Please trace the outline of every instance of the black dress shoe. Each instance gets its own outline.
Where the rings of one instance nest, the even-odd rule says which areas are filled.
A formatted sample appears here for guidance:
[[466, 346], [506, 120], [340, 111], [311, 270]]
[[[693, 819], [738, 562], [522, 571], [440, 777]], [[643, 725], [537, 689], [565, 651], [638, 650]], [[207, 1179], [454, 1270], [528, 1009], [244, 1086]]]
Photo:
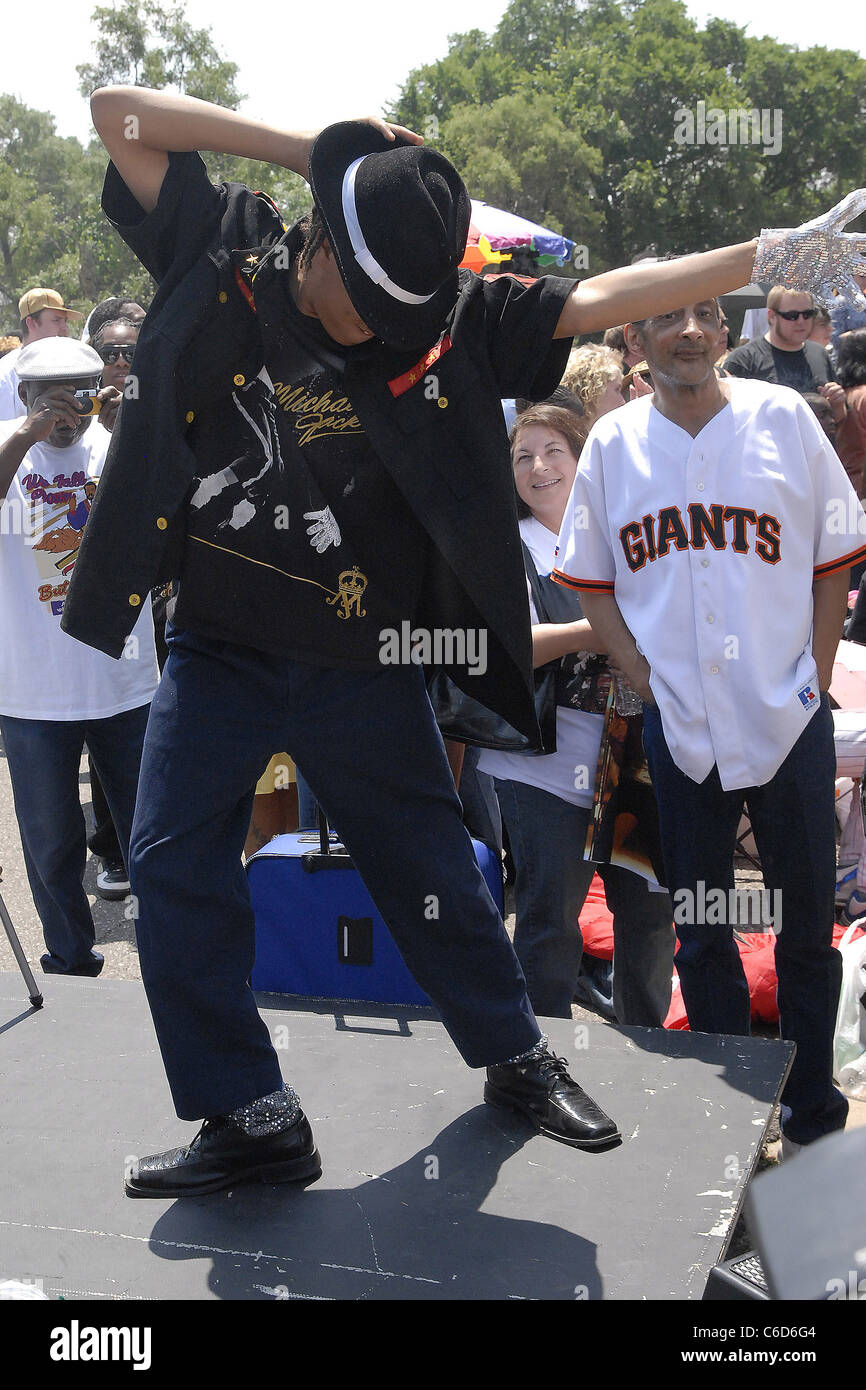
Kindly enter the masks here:
[[202, 1195], [232, 1186], [237, 1182], [257, 1179], [266, 1183], [309, 1180], [321, 1176], [321, 1162], [307, 1117], [301, 1112], [294, 1124], [277, 1133], [258, 1137], [248, 1135], [231, 1120], [223, 1116], [206, 1120], [190, 1145], [137, 1160], [124, 1184], [128, 1196], [165, 1198]]
[[542, 1134], [572, 1146], [588, 1149], [607, 1147], [621, 1138], [616, 1125], [569, 1075], [566, 1061], [545, 1050], [542, 1054], [517, 1062], [488, 1067], [484, 1095], [485, 1101], [496, 1106], [515, 1110], [527, 1117]]

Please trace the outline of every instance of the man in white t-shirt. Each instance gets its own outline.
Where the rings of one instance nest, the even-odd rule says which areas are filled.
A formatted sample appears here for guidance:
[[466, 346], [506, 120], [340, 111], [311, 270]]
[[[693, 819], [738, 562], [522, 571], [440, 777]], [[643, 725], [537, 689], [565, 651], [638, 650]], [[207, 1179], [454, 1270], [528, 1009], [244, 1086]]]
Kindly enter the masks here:
[[0, 361], [0, 422], [23, 417], [27, 412], [18, 390], [20, 380], [17, 370], [18, 359], [24, 348], [35, 342], [51, 337], [67, 337], [69, 319], [82, 319], [83, 315], [78, 311], [67, 308], [58, 292], [52, 289], [35, 288], [26, 292], [18, 302], [22, 346], [7, 353]]
[[[22, 349], [17, 365], [26, 418], [0, 424], [0, 602], [0, 733], [8, 763], [27, 872], [48, 950], [40, 962], [45, 973], [98, 976], [104, 958], [93, 950], [94, 926], [82, 879], [86, 855], [85, 828], [78, 792], [79, 765], [85, 742], [98, 771], [125, 855], [128, 847], [144, 733], [157, 675], [150, 607], [146, 605], [118, 661], [68, 636], [59, 626], [65, 595], [104, 462], [110, 433], [76, 408], [76, 390], [95, 391], [103, 365], [98, 353], [76, 340], [53, 336]], [[115, 408], [121, 396], [111, 387], [97, 393], [105, 412]]]
[[783, 1097], [783, 1138], [788, 1149], [845, 1126], [847, 1103], [832, 1085], [832, 1043], [842, 964], [832, 945], [835, 874], [833, 725], [826, 693], [845, 612], [849, 568], [866, 553], [866, 518], [838, 458], [798, 392], [753, 380], [718, 379], [711, 365], [719, 328], [716, 300], [626, 326], [630, 342], [642, 346], [656, 392], [602, 418], [589, 434], [560, 534], [555, 579], [579, 591], [586, 615], [614, 661], [645, 700], [644, 742], [659, 808], [663, 853], [680, 945], [676, 963], [692, 1030], [748, 1034], [750, 997], [732, 930], [741, 922], [733, 875], [734, 844], [744, 801], [748, 804], [775, 926], [781, 1033], [798, 1047]]

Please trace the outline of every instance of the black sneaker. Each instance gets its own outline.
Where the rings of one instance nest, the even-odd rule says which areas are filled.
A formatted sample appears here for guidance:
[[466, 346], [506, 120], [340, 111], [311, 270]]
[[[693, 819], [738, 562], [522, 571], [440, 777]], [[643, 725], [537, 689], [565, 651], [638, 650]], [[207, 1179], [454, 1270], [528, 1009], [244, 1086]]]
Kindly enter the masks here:
[[488, 1067], [483, 1099], [490, 1104], [518, 1111], [531, 1121], [542, 1134], [572, 1146], [588, 1149], [607, 1147], [621, 1139], [617, 1126], [569, 1075], [566, 1062], [546, 1050], [519, 1062]]
[[97, 891], [101, 897], [107, 900], [119, 900], [128, 896], [130, 892], [130, 886], [127, 871], [122, 861], [106, 860], [102, 861], [102, 870], [97, 876], [96, 885]]
[[104, 958], [102, 954], [92, 950], [88, 957], [76, 964], [70, 966], [62, 959], [49, 953], [40, 956], [40, 965], [43, 973], [58, 975], [80, 976], [90, 978], [96, 978], [102, 971], [104, 964]]

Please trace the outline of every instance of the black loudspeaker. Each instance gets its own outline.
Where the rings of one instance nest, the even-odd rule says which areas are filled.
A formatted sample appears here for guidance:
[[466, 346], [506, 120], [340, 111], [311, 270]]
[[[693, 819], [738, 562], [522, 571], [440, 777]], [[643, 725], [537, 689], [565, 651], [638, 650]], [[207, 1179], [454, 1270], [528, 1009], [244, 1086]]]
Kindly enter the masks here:
[[866, 1300], [866, 1128], [856, 1128], [828, 1135], [808, 1145], [774, 1171], [762, 1173], [750, 1184], [745, 1203], [749, 1228], [758, 1249], [772, 1300]]
[[770, 1301], [770, 1294], [759, 1256], [753, 1250], [712, 1267], [702, 1296], [704, 1301]]

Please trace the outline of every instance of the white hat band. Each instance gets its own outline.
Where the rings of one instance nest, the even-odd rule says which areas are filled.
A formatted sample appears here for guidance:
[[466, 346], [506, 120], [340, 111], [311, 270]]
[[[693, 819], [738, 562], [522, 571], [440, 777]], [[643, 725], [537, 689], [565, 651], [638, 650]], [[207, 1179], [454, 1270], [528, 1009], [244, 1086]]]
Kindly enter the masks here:
[[432, 299], [435, 295], [418, 295], [404, 289], [395, 283], [375, 258], [366, 243], [358, 221], [354, 191], [356, 173], [359, 166], [367, 156], [361, 156], [347, 168], [342, 185], [342, 204], [347, 230], [356, 260], [368, 278], [394, 298], [411, 305], [421, 305]]

